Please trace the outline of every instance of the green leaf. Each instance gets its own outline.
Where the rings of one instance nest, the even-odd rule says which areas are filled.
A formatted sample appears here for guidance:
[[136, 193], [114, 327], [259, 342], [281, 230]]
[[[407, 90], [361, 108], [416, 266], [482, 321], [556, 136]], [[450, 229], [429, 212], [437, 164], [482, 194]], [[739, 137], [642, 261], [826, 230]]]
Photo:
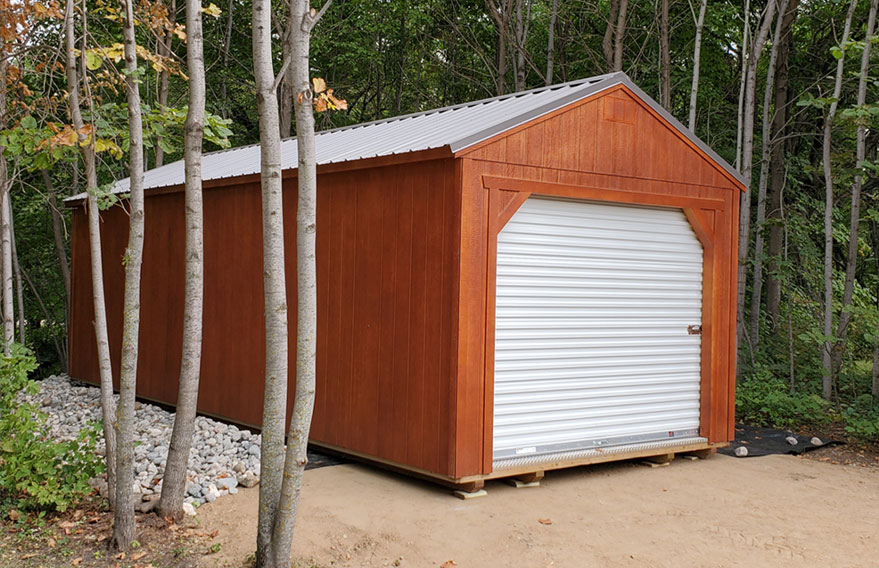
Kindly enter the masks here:
[[100, 55], [94, 50], [87, 50], [85, 56], [86, 62], [86, 66], [89, 70], [93, 71], [98, 69], [103, 65], [103, 61]]
[[21, 119], [20, 123], [22, 128], [29, 130], [36, 129], [38, 125], [36, 120], [31, 115], [27, 115]]

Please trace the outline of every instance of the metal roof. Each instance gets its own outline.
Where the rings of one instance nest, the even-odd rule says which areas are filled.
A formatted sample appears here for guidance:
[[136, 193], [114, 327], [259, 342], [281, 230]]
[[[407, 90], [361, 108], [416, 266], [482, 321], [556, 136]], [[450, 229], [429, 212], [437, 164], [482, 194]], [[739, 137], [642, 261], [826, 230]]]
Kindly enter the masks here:
[[[315, 133], [317, 165], [352, 161], [446, 147], [454, 153], [569, 104], [622, 83], [701, 149], [743, 185], [744, 181], [740, 173], [732, 167], [630, 80], [624, 73], [619, 72], [463, 104]], [[258, 174], [260, 170], [260, 146], [256, 144], [203, 154], [202, 170], [204, 181]], [[144, 189], [152, 189], [182, 185], [184, 181], [184, 161], [179, 160], [145, 172]], [[283, 171], [297, 168], [297, 140], [289, 137], [281, 142], [281, 162]], [[127, 178], [116, 182], [113, 193], [126, 193], [130, 187]], [[76, 201], [85, 198], [87, 194], [81, 193], [65, 200]]]

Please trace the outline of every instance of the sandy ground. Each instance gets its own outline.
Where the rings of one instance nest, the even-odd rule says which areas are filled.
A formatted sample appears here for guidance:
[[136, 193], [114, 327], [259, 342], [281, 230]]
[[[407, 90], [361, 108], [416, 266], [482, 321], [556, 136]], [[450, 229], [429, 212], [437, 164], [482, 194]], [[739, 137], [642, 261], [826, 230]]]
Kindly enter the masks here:
[[[675, 460], [669, 467], [651, 468], [633, 463], [615, 463], [547, 473], [539, 488], [516, 489], [499, 482], [486, 483], [487, 497], [464, 501], [455, 498], [446, 489], [362, 465], [342, 465], [307, 471], [294, 547], [298, 567], [438, 567], [452, 559], [457, 567], [728, 567], [872, 567], [879, 566], [879, 468], [833, 465], [787, 456], [739, 459], [718, 455], [699, 461]], [[254, 549], [258, 490], [252, 488], [200, 508], [198, 515], [208, 530], [218, 530], [221, 553], [202, 558], [206, 566], [241, 567]]]

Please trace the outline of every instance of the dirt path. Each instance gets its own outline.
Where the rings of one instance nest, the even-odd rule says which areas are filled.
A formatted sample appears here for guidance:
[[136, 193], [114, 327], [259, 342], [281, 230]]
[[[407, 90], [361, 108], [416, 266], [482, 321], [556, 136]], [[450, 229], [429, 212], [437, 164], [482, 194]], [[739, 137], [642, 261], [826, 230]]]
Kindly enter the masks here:
[[[804, 566], [875, 567], [879, 562], [879, 469], [833, 465], [787, 456], [739, 459], [719, 455], [703, 461], [677, 460], [668, 467], [654, 469], [631, 463], [611, 464], [548, 473], [540, 488], [515, 489], [500, 482], [487, 483], [488, 497], [461, 502], [439, 487], [364, 466], [345, 465], [307, 471], [294, 548], [299, 567], [437, 567], [451, 559], [460, 567], [655, 567], [676, 566], [721, 567]], [[208, 530], [219, 529], [220, 554], [203, 558], [206, 566], [241, 567], [254, 548], [258, 490], [252, 488], [199, 509], [199, 516]], [[551, 519], [551, 525], [540, 524], [539, 519]]]

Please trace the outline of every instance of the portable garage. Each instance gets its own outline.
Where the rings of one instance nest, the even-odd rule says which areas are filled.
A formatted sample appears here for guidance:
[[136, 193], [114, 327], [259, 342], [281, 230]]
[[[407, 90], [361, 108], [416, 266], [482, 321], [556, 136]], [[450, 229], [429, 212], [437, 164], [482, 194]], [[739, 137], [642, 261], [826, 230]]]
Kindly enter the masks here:
[[[476, 486], [483, 480], [605, 460], [707, 450], [733, 439], [737, 222], [741, 176], [622, 74], [617, 73], [318, 134], [318, 389], [312, 433], [313, 444], [449, 483]], [[261, 422], [264, 351], [259, 147], [249, 146], [205, 155], [205, 316], [200, 411], [254, 427]], [[143, 398], [174, 404], [180, 358], [184, 275], [183, 166], [179, 161], [148, 172], [138, 391]], [[73, 198], [73, 276], [70, 322], [70, 374], [77, 379], [98, 383], [87, 227], [82, 195]], [[103, 212], [104, 267], [113, 365], [118, 376], [127, 216], [122, 206]], [[282, 143], [289, 256], [295, 252], [296, 140]], [[288, 259], [288, 296], [295, 298], [295, 260]]]

